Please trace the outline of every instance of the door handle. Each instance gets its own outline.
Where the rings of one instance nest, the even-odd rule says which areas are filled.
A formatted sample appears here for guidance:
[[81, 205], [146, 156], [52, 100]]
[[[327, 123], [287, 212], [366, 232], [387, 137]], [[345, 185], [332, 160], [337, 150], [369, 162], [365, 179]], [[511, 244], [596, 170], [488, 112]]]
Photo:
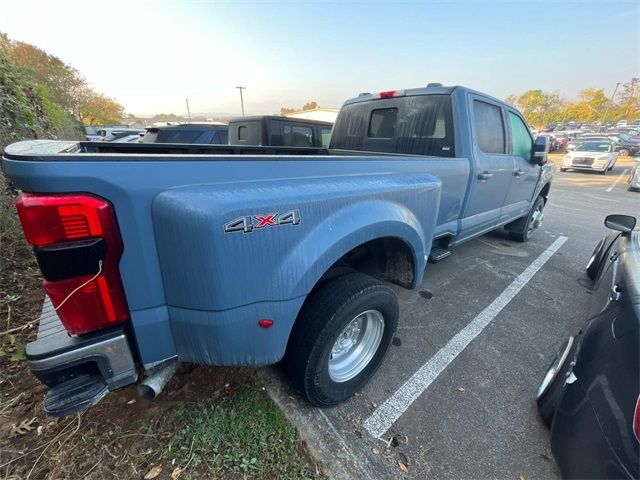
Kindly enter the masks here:
[[525, 174], [527, 172], [523, 171], [525, 170], [519, 169], [513, 172], [516, 177], [519, 177]]
[[487, 172], [489, 171], [485, 171], [483, 172], [478, 174], [478, 179], [481, 180], [486, 180], [491, 178], [492, 176], [493, 178], [493, 173]]

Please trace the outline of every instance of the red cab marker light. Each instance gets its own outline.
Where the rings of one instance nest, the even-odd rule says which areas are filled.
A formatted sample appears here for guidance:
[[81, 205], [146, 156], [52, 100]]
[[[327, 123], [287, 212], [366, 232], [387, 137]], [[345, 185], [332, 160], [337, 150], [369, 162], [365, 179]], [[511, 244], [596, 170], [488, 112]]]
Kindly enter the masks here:
[[391, 90], [393, 91], [389, 91], [381, 92], [379, 94], [379, 98], [382, 99], [387, 99], [397, 97], [404, 96], [405, 94], [404, 90]]
[[258, 321], [258, 325], [262, 328], [268, 328], [272, 326], [274, 322], [273, 321], [272, 319], [262, 319]]

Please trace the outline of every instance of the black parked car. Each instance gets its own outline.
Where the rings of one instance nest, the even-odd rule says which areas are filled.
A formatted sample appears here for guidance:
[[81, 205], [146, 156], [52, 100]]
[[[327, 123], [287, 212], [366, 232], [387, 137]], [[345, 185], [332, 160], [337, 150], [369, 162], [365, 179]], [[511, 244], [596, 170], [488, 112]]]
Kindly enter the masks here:
[[564, 478], [638, 478], [640, 453], [640, 339], [639, 332], [640, 310], [640, 231], [633, 231], [636, 221], [634, 217], [623, 215], [608, 215], [604, 224], [614, 232], [599, 242], [587, 266], [587, 274], [594, 282], [590, 319], [579, 333], [565, 342], [551, 365], [538, 390], [537, 401], [541, 417], [546, 424], [551, 426], [551, 448]]
[[197, 123], [189, 123], [172, 126], [160, 127], [151, 127], [147, 128], [147, 132], [140, 140], [141, 143], [171, 143], [194, 144], [228, 144], [228, 126], [223, 124]]
[[634, 156], [640, 153], [640, 140], [635, 139], [631, 136], [625, 133], [617, 133], [613, 134], [608, 134], [608, 137], [614, 141], [616, 145], [615, 150], [619, 152], [623, 156]]

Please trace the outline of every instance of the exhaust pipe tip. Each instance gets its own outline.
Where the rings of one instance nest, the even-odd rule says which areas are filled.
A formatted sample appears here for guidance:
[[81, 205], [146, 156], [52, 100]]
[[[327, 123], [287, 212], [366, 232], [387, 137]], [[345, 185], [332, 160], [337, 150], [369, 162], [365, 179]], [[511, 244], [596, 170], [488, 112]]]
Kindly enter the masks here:
[[137, 386], [137, 391], [140, 396], [144, 399], [148, 401], [155, 399], [160, 392], [156, 392], [152, 387], [143, 383], [142, 383]]
[[137, 387], [138, 394], [144, 399], [149, 401], [155, 399], [162, 391], [166, 385], [176, 372], [178, 365], [178, 361], [172, 361], [169, 363], [161, 366], [157, 368], [140, 383]]

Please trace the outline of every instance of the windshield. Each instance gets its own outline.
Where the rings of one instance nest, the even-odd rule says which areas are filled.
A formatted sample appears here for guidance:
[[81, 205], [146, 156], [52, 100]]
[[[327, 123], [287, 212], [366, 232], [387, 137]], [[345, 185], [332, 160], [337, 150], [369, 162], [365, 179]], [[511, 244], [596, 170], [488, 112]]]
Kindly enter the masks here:
[[611, 152], [611, 143], [591, 142], [586, 142], [579, 145], [576, 149], [576, 151], [587, 152]]

